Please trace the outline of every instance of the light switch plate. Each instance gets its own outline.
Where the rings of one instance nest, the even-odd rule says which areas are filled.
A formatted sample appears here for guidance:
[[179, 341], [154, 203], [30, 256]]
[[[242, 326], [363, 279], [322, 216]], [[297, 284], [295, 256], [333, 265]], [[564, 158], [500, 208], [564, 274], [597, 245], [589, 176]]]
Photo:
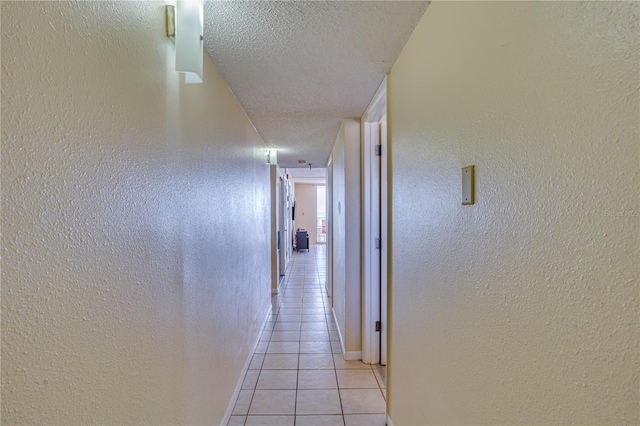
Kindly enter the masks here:
[[474, 168], [474, 164], [466, 167], [462, 168], [462, 205], [471, 205], [475, 203], [475, 189]]

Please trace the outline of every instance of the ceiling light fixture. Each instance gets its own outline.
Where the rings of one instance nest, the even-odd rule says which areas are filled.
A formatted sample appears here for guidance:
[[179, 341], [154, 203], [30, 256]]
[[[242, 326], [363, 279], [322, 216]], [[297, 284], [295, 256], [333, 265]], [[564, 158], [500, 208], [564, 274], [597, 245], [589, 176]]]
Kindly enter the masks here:
[[303, 165], [307, 163], [306, 160], [298, 160], [298, 164]]
[[203, 0], [180, 0], [176, 2], [176, 6], [166, 6], [166, 24], [167, 36], [175, 42], [176, 70], [185, 74], [185, 83], [203, 83]]

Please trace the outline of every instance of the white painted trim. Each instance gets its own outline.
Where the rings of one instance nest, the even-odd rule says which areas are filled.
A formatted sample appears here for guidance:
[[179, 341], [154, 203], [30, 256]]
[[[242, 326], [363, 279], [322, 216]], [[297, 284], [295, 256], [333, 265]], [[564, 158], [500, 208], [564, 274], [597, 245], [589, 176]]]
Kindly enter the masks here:
[[394, 425], [390, 417], [387, 414], [386, 419], [386, 426], [394, 426]]
[[283, 171], [278, 168], [279, 175], [277, 179], [276, 189], [279, 187], [278, 196], [279, 204], [278, 208], [279, 216], [277, 219], [277, 225], [276, 232], [280, 231], [280, 240], [279, 261], [278, 270], [279, 272], [277, 289], [279, 290], [282, 280], [285, 275], [287, 267], [286, 245], [287, 238], [286, 225], [286, 219], [287, 215], [286, 206], [286, 182]]
[[332, 306], [332, 314], [336, 325], [336, 329], [338, 334], [341, 347], [341, 351], [343, 355], [346, 353], [345, 348], [344, 340], [336, 317], [335, 310]]
[[342, 354], [344, 359], [348, 361], [357, 360], [362, 360], [362, 351], [355, 351], [347, 352], [345, 349], [344, 340], [339, 328], [337, 319], [335, 313], [335, 311], [332, 307], [332, 312], [334, 320], [336, 324], [336, 329], [338, 334], [341, 347]]
[[[386, 289], [386, 281], [382, 276], [381, 268], [386, 269], [386, 262], [381, 266], [381, 260], [386, 257], [388, 241], [384, 227], [386, 223], [385, 218], [381, 218], [377, 207], [378, 202], [383, 203], [387, 192], [383, 188], [382, 201], [380, 197], [380, 184], [381, 180], [380, 171], [374, 149], [375, 145], [385, 142], [386, 137], [380, 140], [380, 122], [387, 112], [387, 78], [385, 77], [362, 117], [361, 123], [362, 133], [363, 185], [362, 189], [363, 247], [362, 261], [363, 265], [362, 308], [362, 359], [365, 364], [378, 364], [381, 360], [381, 333], [375, 331], [375, 321], [381, 321], [382, 328], [386, 328], [386, 321], [382, 324], [381, 311], [380, 288]], [[383, 178], [386, 178], [386, 145], [383, 149], [382, 162]], [[381, 238], [381, 249], [375, 249], [375, 238]], [[384, 205], [381, 213], [386, 214], [387, 210]], [[384, 229], [379, 229], [381, 221]], [[387, 301], [385, 295], [382, 300]], [[386, 181], [382, 180], [383, 187]], [[386, 344], [382, 346], [386, 349]]]
[[389, 217], [388, 212], [389, 203], [388, 194], [389, 183], [388, 178], [388, 155], [389, 149], [387, 127], [387, 118], [385, 117], [381, 123], [381, 142], [383, 153], [381, 160], [381, 167], [380, 178], [381, 186], [380, 190], [381, 202], [380, 232], [382, 241], [380, 261], [380, 319], [381, 323], [380, 342], [380, 365], [387, 365], [388, 321], [388, 253], [390, 238], [388, 230]]
[[379, 350], [379, 336], [375, 329], [375, 322], [379, 321], [379, 300], [380, 250], [375, 247], [375, 239], [380, 237], [379, 228], [379, 215], [377, 207], [379, 196], [379, 177], [378, 158], [375, 154], [375, 145], [379, 145], [379, 122], [368, 122], [362, 121], [363, 187], [363, 207], [362, 211], [363, 219], [363, 287], [362, 338], [363, 362], [369, 364], [378, 363], [380, 357]]
[[270, 316], [272, 312], [272, 308], [270, 305], [269, 308], [256, 339], [242, 370], [241, 374], [229, 404], [221, 423], [221, 426], [227, 425], [229, 421], [233, 411], [235, 403], [238, 397], [241, 390], [244, 378], [249, 368], [252, 358], [259, 343], [262, 334]]
[[375, 122], [379, 122], [383, 118], [386, 113], [387, 108], [387, 77], [385, 76], [362, 116], [362, 121]]
[[346, 361], [349, 361], [362, 360], [362, 352], [360, 351], [353, 351], [351, 352], [344, 352], [344, 354], [343, 356]]
[[326, 262], [326, 268], [325, 289], [333, 307], [333, 228], [333, 195], [332, 158], [332, 154], [330, 154], [327, 164], [326, 171], [326, 203], [327, 237], [327, 246], [326, 251], [327, 255]]

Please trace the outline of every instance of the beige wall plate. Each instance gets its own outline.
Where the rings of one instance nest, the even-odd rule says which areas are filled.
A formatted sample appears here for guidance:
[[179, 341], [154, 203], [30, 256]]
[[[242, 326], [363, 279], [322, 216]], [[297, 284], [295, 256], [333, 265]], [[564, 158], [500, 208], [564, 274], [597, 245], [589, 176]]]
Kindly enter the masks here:
[[475, 186], [474, 171], [474, 167], [475, 166], [472, 165], [462, 168], [462, 205], [471, 205], [475, 203]]

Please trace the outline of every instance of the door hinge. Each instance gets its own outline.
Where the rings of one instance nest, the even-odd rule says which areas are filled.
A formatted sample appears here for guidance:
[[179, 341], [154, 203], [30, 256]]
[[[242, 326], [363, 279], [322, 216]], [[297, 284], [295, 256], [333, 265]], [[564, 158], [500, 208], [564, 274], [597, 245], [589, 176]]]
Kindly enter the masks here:
[[375, 324], [375, 330], [376, 332], [380, 332], [381, 330], [381, 323], [380, 321], [376, 321]]
[[380, 238], [376, 238], [375, 241], [375, 247], [376, 249], [380, 249], [381, 247], [381, 240]]
[[380, 145], [375, 145], [375, 156], [381, 156], [382, 154], [382, 146]]

